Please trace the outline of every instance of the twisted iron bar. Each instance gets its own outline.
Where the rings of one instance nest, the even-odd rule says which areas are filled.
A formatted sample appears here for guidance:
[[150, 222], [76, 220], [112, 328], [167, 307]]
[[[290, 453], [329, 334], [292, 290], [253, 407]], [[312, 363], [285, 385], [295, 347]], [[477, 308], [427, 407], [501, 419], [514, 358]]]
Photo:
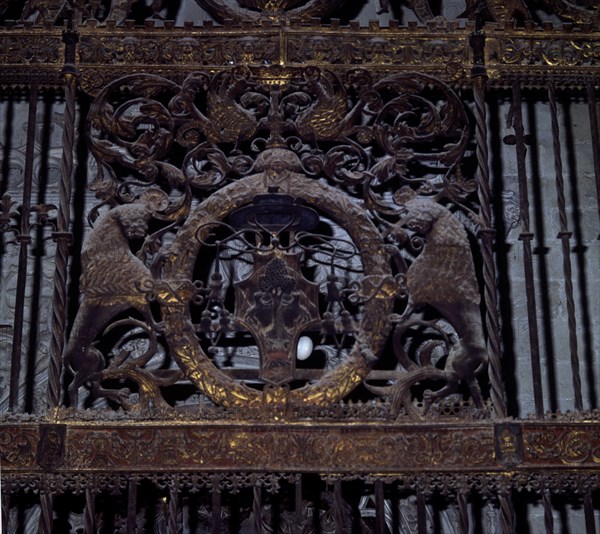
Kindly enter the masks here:
[[[480, 233], [483, 265], [484, 294], [486, 327], [488, 335], [489, 357], [489, 374], [491, 386], [491, 395], [495, 416], [502, 418], [507, 416], [501, 365], [500, 325], [498, 314], [496, 275], [494, 252], [495, 231], [492, 227], [492, 212], [490, 194], [489, 160], [486, 117], [485, 94], [485, 87], [487, 76], [483, 65], [476, 65], [473, 69], [472, 74], [475, 108], [476, 130], [476, 149], [478, 188], [478, 196], [481, 209], [481, 220], [482, 226]], [[482, 34], [474, 34], [471, 43], [474, 49], [483, 48], [484, 42]], [[482, 53], [475, 53], [476, 57], [480, 57]]]
[[548, 88], [549, 103], [551, 114], [551, 123], [556, 181], [557, 202], [559, 211], [560, 229], [558, 236], [561, 240], [562, 246], [564, 282], [568, 322], [570, 355], [575, 404], [575, 408], [579, 411], [583, 410], [580, 370], [580, 364], [578, 354], [577, 331], [571, 262], [570, 255], [570, 239], [572, 235], [568, 228], [561, 151], [557, 104], [554, 83], [549, 81]]
[[469, 530], [469, 523], [468, 514], [467, 499], [466, 494], [462, 492], [457, 494], [457, 500], [459, 516], [459, 530], [461, 534], [468, 534]]
[[50, 358], [48, 374], [48, 403], [51, 408], [57, 407], [60, 403], [62, 362], [62, 352], [64, 348], [65, 338], [67, 299], [67, 275], [69, 248], [71, 236], [68, 232], [70, 216], [71, 187], [73, 174], [74, 160], [75, 120], [76, 87], [75, 48], [78, 38], [77, 32], [68, 29], [62, 36], [65, 43], [65, 65], [63, 69], [65, 84], [65, 122], [62, 140], [63, 150], [61, 164], [61, 180], [59, 184], [59, 206], [57, 220], [57, 230], [54, 235], [57, 242], [56, 249], [54, 280], [54, 287], [52, 301], [52, 319], [51, 323], [52, 335], [50, 349]]
[[219, 487], [218, 479], [214, 481], [212, 491], [212, 517], [211, 534], [219, 534], [221, 531], [221, 510], [222, 506], [221, 501], [221, 493]]
[[39, 521], [39, 525], [38, 534], [52, 534], [53, 528], [53, 494], [49, 493], [45, 493], [40, 496], [40, 504], [41, 512]]
[[[481, 234], [481, 246], [484, 265], [484, 298], [486, 310], [486, 325], [488, 333], [489, 347], [491, 393], [495, 416], [502, 418], [507, 416], [501, 364], [500, 329], [497, 300], [496, 273], [494, 259], [494, 244], [495, 232], [492, 226], [492, 211], [490, 195], [489, 158], [488, 150], [487, 123], [485, 100], [485, 89], [487, 77], [484, 52], [485, 36], [476, 25], [476, 30], [469, 42], [473, 50], [474, 63], [471, 73], [475, 104], [477, 176], [479, 185], [478, 193], [481, 210], [482, 227]], [[500, 494], [500, 520], [501, 532], [507, 534], [514, 531], [514, 513], [511, 496]]]
[[179, 494], [176, 489], [171, 489], [169, 496], [168, 515], [168, 532], [171, 534], [176, 534], [180, 531], [178, 522], [179, 516], [179, 509], [178, 502]]
[[587, 99], [590, 121], [590, 133], [591, 137], [595, 179], [596, 185], [598, 214], [600, 219], [600, 133], [598, 121], [598, 116], [594, 84], [590, 81], [587, 85]]
[[8, 527], [10, 507], [10, 495], [7, 491], [3, 491], [1, 495], [1, 516], [3, 528], [8, 532]]
[[95, 494], [93, 490], [88, 487], [85, 492], [85, 496], [86, 500], [84, 512], [84, 534], [92, 534], [96, 532], [95, 527]]
[[253, 525], [255, 533], [260, 534], [263, 532], [262, 525], [262, 487], [258, 485], [253, 488]]
[[546, 534], [554, 534], [554, 520], [552, 512], [552, 506], [551, 502], [550, 493], [547, 489], [543, 489], [542, 501], [544, 512], [544, 522]]
[[534, 236], [530, 230], [529, 203], [526, 164], [526, 152], [521, 103], [521, 89], [518, 81], [514, 81], [513, 86], [513, 100], [512, 105], [514, 116], [513, 128], [515, 132], [517, 164], [520, 204], [521, 233], [518, 239], [522, 241], [523, 253], [523, 261], [529, 330], [530, 350], [536, 415], [540, 418], [544, 418], [540, 354], [535, 290], [531, 242]]
[[596, 523], [594, 510], [594, 506], [591, 489], [588, 489], [584, 494], [584, 512], [586, 527], [586, 534], [596, 534]]
[[503, 534], [515, 534], [515, 513], [511, 496], [508, 492], [501, 492], [499, 496], [499, 502], [500, 508], [499, 513], [500, 515], [499, 520], [500, 532]]
[[127, 497], [128, 501], [127, 510], [127, 532], [136, 532], [137, 514], [137, 495], [138, 483], [136, 478], [131, 478], [133, 479], [129, 480]]

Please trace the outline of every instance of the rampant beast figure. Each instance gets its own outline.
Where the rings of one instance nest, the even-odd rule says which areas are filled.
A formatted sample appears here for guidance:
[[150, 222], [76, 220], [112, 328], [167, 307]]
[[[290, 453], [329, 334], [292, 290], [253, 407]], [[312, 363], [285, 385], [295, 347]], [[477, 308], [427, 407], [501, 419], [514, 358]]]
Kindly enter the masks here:
[[75, 375], [69, 389], [71, 403], [76, 406], [79, 387], [90, 379], [93, 388], [97, 391], [99, 386], [93, 377], [104, 368], [104, 357], [93, 345], [96, 337], [116, 315], [128, 309], [135, 309], [142, 313], [148, 322], [153, 322], [146, 296], [154, 286], [152, 274], [143, 261], [132, 253], [129, 240], [146, 238], [149, 222], [153, 213], [166, 207], [168, 200], [163, 192], [153, 189], [142, 194], [138, 202], [115, 207], [101, 216], [96, 223], [82, 250], [82, 266], [81, 289], [83, 296], [64, 355], [65, 364], [71, 367]]
[[376, 388], [369, 386], [370, 390], [379, 393], [392, 393], [394, 408], [399, 410], [411, 385], [425, 379], [444, 379], [447, 385], [435, 392], [428, 391], [426, 397], [428, 401], [442, 398], [454, 393], [462, 380], [468, 385], [474, 404], [479, 408], [483, 408], [483, 401], [476, 375], [486, 365], [488, 357], [480, 311], [480, 296], [469, 243], [465, 229], [447, 208], [431, 200], [419, 198], [410, 188], [403, 188], [398, 197], [403, 203], [404, 215], [392, 228], [392, 232], [403, 233], [405, 227], [425, 237], [426, 241], [421, 253], [410, 266], [406, 274], [406, 285], [408, 300], [406, 308], [402, 315], [395, 318], [400, 329], [411, 314], [426, 305], [435, 308], [455, 329], [458, 339], [451, 347], [443, 370], [430, 366], [420, 367], [412, 366], [405, 377], [390, 388]]

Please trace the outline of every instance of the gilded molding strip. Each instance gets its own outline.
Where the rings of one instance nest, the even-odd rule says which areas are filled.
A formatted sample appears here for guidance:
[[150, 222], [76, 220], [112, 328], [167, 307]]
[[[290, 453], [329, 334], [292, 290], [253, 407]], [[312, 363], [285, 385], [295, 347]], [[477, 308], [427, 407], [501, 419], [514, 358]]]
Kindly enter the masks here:
[[259, 467], [272, 472], [324, 472], [341, 475], [379, 473], [388, 477], [397, 473], [450, 472], [536, 472], [557, 471], [578, 472], [590, 470], [597, 473], [600, 462], [600, 436], [594, 423], [571, 423], [543, 424], [530, 422], [488, 423], [447, 423], [420, 425], [410, 424], [391, 425], [387, 424], [226, 424], [203, 422], [174, 425], [144, 423], [100, 424], [5, 424], [0, 434], [3, 476], [48, 471], [67, 472], [176, 472], [253, 471]]
[[[452, 21], [420, 26], [399, 27], [314, 25], [266, 26], [212, 26], [177, 28], [171, 27], [79, 26], [78, 67], [82, 73], [81, 84], [85, 91], [94, 94], [110, 81], [128, 73], [144, 71], [171, 77], [183, 77], [199, 68], [220, 69], [238, 65], [326, 66], [332, 70], [365, 67], [382, 75], [403, 70], [428, 73], [450, 82], [468, 82], [465, 70], [472, 62], [468, 41], [473, 29], [471, 24], [461, 27]], [[486, 64], [492, 85], [506, 85], [516, 78], [529, 85], [543, 84], [550, 78], [558, 84], [581, 85], [591, 81], [599, 83], [600, 37], [595, 31], [571, 31], [568, 24], [558, 29], [517, 29], [489, 24], [483, 30], [486, 35]], [[41, 77], [41, 81], [58, 83], [63, 46], [60, 29], [5, 27], [0, 29], [0, 84], [28, 83], [32, 76]]]

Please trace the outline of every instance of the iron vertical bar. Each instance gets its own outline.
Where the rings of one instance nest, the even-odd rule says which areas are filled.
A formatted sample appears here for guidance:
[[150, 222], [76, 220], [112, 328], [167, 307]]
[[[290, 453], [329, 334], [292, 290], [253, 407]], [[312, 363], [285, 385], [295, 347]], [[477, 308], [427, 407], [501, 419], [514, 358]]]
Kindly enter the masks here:
[[518, 239], [522, 241], [525, 285], [529, 331], [530, 350], [536, 415], [541, 418], [544, 414], [538, 327], [531, 241], [535, 235], [530, 231], [529, 202], [526, 165], [526, 153], [521, 103], [522, 99], [519, 82], [515, 81], [512, 86], [513, 92], [513, 108], [518, 180], [519, 187], [521, 232]]
[[218, 479], [213, 482], [212, 495], [212, 515], [211, 534], [219, 534], [221, 531], [221, 494], [219, 486], [219, 482]]
[[262, 488], [258, 485], [253, 488], [253, 520], [254, 532], [257, 534], [261, 534], [263, 530], [262, 527]]
[[85, 492], [86, 501], [85, 505], [84, 514], [84, 534], [93, 534], [95, 531], [95, 494], [92, 490], [88, 488]]
[[33, 82], [30, 89], [27, 129], [26, 152], [22, 201], [20, 232], [18, 236], [19, 248], [17, 283], [15, 302], [15, 310], [13, 328], [13, 340], [11, 356], [11, 364], [9, 398], [9, 411], [18, 411], [19, 384], [22, 359], [22, 348], [25, 301], [25, 292], [27, 281], [28, 247], [31, 242], [29, 219], [31, 204], [33, 169], [33, 164], [35, 156], [36, 124], [38, 96], [38, 84]]
[[59, 205], [57, 221], [57, 230], [54, 235], [57, 242], [54, 277], [54, 286], [52, 302], [52, 316], [51, 327], [52, 331], [48, 380], [48, 403], [51, 408], [59, 406], [61, 392], [60, 383], [62, 368], [62, 352], [64, 348], [67, 306], [67, 275], [70, 238], [69, 229], [71, 192], [74, 162], [75, 116], [76, 90], [77, 85], [75, 60], [76, 44], [78, 40], [78, 35], [76, 31], [69, 29], [63, 33], [63, 40], [65, 44], [65, 63], [63, 69], [65, 89], [65, 118], [62, 142], [63, 148], [61, 164], [61, 180], [59, 184]]
[[557, 237], [561, 239], [563, 260], [564, 287], [566, 300], [568, 323], [570, 356], [575, 404], [575, 409], [583, 411], [583, 403], [581, 386], [580, 365], [578, 353], [577, 332], [573, 286], [572, 271], [570, 255], [570, 239], [572, 235], [568, 228], [563, 173], [557, 105], [554, 83], [550, 82], [548, 86], [548, 93], [551, 116], [551, 125], [553, 141], [554, 161], [556, 180], [557, 202], [559, 211], [560, 231]]
[[392, 520], [393, 524], [392, 531], [393, 534], [399, 534], [402, 530], [403, 512], [402, 514], [401, 504], [402, 500], [401, 493], [397, 485], [395, 485], [393, 494], [392, 515]]
[[514, 507], [513, 508], [512, 498], [510, 494], [510, 490], [500, 491], [499, 498], [500, 512], [499, 525], [501, 534], [515, 534], [515, 523], [516, 523]]
[[552, 512], [552, 507], [549, 490], [543, 489], [542, 501], [544, 510], [544, 522], [546, 534], [554, 534], [554, 520]]
[[481, 212], [481, 226], [480, 235], [483, 264], [484, 295], [486, 327], [488, 336], [489, 356], [489, 372], [491, 387], [491, 395], [495, 415], [501, 418], [507, 416], [506, 404], [502, 377], [500, 331], [500, 324], [498, 315], [497, 286], [494, 252], [495, 231], [492, 227], [492, 212], [490, 192], [489, 162], [485, 94], [487, 75], [484, 63], [485, 34], [478, 30], [471, 37], [470, 41], [474, 57], [474, 65], [471, 73], [475, 104], [476, 134], [476, 147], [478, 194]]
[[169, 494], [168, 517], [168, 532], [171, 534], [176, 534], [180, 531], [179, 526], [179, 497], [177, 489], [171, 489]]
[[375, 481], [375, 495], [376, 517], [376, 526], [375, 531], [379, 534], [383, 534], [386, 532], [385, 511], [384, 488], [383, 482], [380, 480]]
[[467, 499], [466, 494], [460, 492], [457, 496], [457, 500], [459, 516], [459, 529], [462, 534], [468, 534], [469, 530], [469, 523], [468, 514]]
[[9, 532], [9, 525], [8, 525], [10, 513], [10, 495], [7, 490], [1, 493], [1, 512], [2, 516], [1, 517], [2, 521], [3, 531]]
[[133, 534], [136, 532], [137, 516], [137, 480], [131, 479], [128, 486], [128, 495], [127, 518], [127, 530], [128, 534]]
[[594, 509], [591, 490], [588, 488], [584, 494], [584, 511], [586, 527], [586, 534], [596, 534], [596, 529]]
[[594, 168], [595, 179], [596, 185], [598, 214], [600, 219], [600, 134], [595, 91], [593, 82], [589, 81], [587, 84], [587, 99], [590, 121], [590, 130]]
[[38, 530], [39, 534], [51, 534], [53, 530], [53, 494], [45, 493], [40, 495], [40, 504], [41, 512], [39, 522], [39, 526]]
[[417, 500], [416, 502], [417, 510], [417, 526], [418, 534], [427, 534], [427, 526], [426, 509], [425, 496], [422, 491], [418, 491], [416, 496]]
[[336, 480], [334, 484], [334, 518], [335, 522], [336, 532], [343, 532], [344, 517], [343, 510], [343, 498], [341, 482], [340, 480]]
[[298, 473], [295, 483], [295, 516], [299, 533], [302, 529], [303, 512], [302, 489], [302, 475]]

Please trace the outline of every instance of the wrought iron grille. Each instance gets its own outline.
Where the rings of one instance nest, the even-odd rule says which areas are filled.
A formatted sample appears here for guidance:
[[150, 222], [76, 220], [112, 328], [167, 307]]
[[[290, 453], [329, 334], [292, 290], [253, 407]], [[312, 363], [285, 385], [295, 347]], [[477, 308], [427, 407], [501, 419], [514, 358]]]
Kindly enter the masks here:
[[593, 3], [544, 0], [536, 4], [484, 2], [365, 2], [198, 0], [198, 5], [31, 2], [0, 4], [1, 227], [0, 300], [2, 523], [7, 532], [411, 532], [596, 532], [599, 518], [598, 358], [600, 193], [600, 134], [598, 130], [599, 13]]

